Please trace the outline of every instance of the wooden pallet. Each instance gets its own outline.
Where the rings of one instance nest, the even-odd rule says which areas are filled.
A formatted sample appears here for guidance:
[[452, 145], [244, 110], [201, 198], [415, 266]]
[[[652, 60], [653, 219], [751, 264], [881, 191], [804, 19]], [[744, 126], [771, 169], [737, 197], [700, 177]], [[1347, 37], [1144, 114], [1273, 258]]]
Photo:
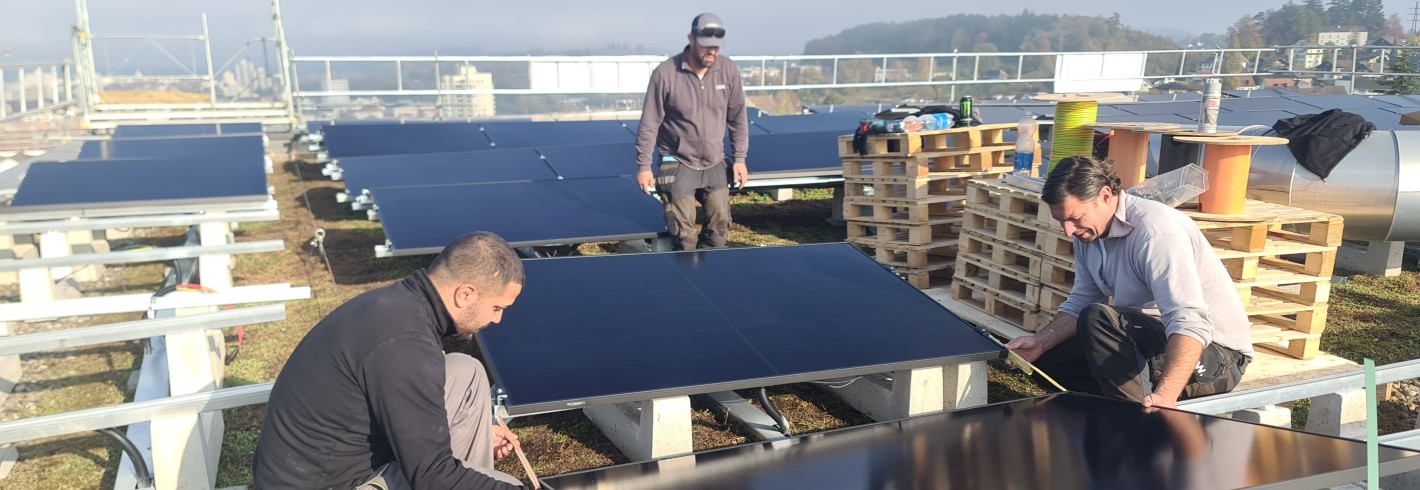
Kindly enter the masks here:
[[1000, 145], [958, 150], [933, 151], [907, 156], [895, 156], [847, 157], [843, 159], [845, 176], [906, 179], [921, 178], [942, 173], [985, 172], [995, 171], [1004, 167], [1013, 170], [1013, 157], [1014, 147], [1010, 145]]
[[1073, 239], [1060, 231], [1042, 228], [1038, 223], [1033, 223], [1037, 232], [1035, 246], [1045, 257], [1074, 264], [1073, 247]]
[[1038, 299], [1040, 286], [1038, 282], [1032, 281], [1029, 277], [1001, 267], [967, 254], [960, 254], [957, 259], [953, 280], [971, 279], [990, 289], [993, 294], [1008, 299], [1025, 308], [1035, 309]]
[[998, 241], [1020, 247], [1028, 250], [1034, 248], [1037, 242], [1037, 231], [1032, 224], [1015, 220], [1005, 215], [989, 210], [968, 207], [963, 214], [963, 229], [975, 231]]
[[1051, 286], [1043, 286], [1039, 288], [1039, 293], [1037, 301], [1038, 306], [1041, 311], [1051, 313], [1052, 315], [1058, 311], [1060, 307], [1069, 296], [1069, 289], [1062, 290]]
[[1025, 330], [1033, 332], [1038, 328], [1039, 318], [1039, 312], [1034, 305], [1022, 303], [1008, 296], [1001, 295], [992, 291], [987, 285], [975, 279], [954, 276], [951, 286], [951, 294], [954, 299]]
[[1036, 271], [1040, 270], [1043, 258], [1031, 248], [1029, 249], [1008, 243], [999, 241], [987, 235], [977, 231], [963, 230], [960, 240], [960, 253], [1007, 270], [1020, 276], [1031, 278], [1036, 277]]
[[843, 158], [857, 158], [865, 156], [913, 156], [924, 152], [974, 149], [989, 146], [1003, 146], [1006, 131], [1016, 129], [1017, 123], [985, 125], [909, 133], [871, 135], [867, 137], [866, 155], [860, 155], [854, 150], [853, 143], [854, 135], [839, 136], [839, 155]]
[[918, 200], [883, 198], [861, 196], [861, 197], [844, 197], [844, 219], [879, 223], [902, 224], [906, 225], [927, 223], [933, 220], [944, 218], [962, 218], [965, 199], [948, 196], [935, 196]]
[[903, 270], [899, 270], [899, 274], [903, 275], [906, 280], [913, 286], [923, 290], [948, 286], [952, 281], [953, 273], [953, 269], [947, 268], [948, 269]]
[[1032, 272], [1032, 276], [1038, 279], [1043, 285], [1068, 291], [1073, 287], [1075, 276], [1073, 261], [1067, 261], [1055, 257], [1040, 255], [1039, 268]]
[[958, 245], [953, 242], [938, 243], [920, 246], [887, 244], [869, 240], [861, 240], [849, 239], [850, 243], [873, 255], [877, 261], [881, 264], [901, 269], [911, 269], [915, 272], [933, 271], [953, 268], [958, 254]]
[[961, 220], [952, 218], [940, 218], [924, 224], [899, 224], [852, 220], [847, 220], [847, 239], [887, 246], [933, 246], [939, 243], [948, 244], [956, 243], [959, 236]]
[[1039, 194], [1010, 186], [999, 180], [976, 180], [967, 183], [967, 198], [968, 206], [986, 209], [993, 209], [1003, 214], [1015, 217], [1019, 220], [1028, 220], [1038, 215], [1040, 208], [1044, 207]]
[[[1337, 247], [1288, 240], [1269, 235], [1259, 251], [1241, 251], [1214, 247], [1215, 253], [1227, 269], [1235, 281], [1249, 282], [1255, 280], [1264, 269], [1279, 269], [1302, 275], [1322, 277], [1329, 277], [1334, 272], [1337, 251]], [[1204, 232], [1205, 236], [1209, 235], [1226, 234], [1226, 230], [1211, 230]], [[1297, 256], [1297, 260], [1288, 259], [1283, 256]]]

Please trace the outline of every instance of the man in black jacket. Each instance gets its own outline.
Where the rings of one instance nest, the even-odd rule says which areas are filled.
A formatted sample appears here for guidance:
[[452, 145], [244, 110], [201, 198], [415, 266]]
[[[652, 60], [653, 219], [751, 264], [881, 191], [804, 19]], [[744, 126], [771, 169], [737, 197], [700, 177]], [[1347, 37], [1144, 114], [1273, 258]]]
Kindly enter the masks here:
[[452, 335], [468, 336], [501, 319], [502, 312], [514, 302], [525, 281], [521, 262], [505, 242], [493, 233], [477, 232], [462, 236], [446, 247], [428, 268], [392, 285], [366, 292], [337, 308], [311, 330], [293, 352], [273, 386], [253, 465], [255, 488], [503, 489], [519, 487], [517, 479], [493, 469], [493, 461], [512, 452], [518, 438], [492, 422], [489, 381], [480, 362], [465, 354], [443, 354], [441, 338]]

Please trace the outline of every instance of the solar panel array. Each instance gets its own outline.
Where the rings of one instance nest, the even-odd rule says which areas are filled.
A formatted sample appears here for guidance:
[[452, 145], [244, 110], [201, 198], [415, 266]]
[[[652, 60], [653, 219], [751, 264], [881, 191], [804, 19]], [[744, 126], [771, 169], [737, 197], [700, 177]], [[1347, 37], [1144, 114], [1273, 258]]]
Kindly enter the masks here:
[[[1331, 109], [1339, 109], [1363, 116], [1379, 129], [1409, 129], [1400, 124], [1400, 116], [1420, 110], [1420, 96], [1302, 95], [1288, 90], [1271, 89], [1248, 91], [1231, 91], [1220, 101], [1219, 124], [1229, 126], [1261, 125], [1270, 126], [1278, 120], [1308, 114], [1316, 114]], [[1198, 124], [1201, 94], [1157, 94], [1138, 96], [1140, 102], [1100, 105], [1098, 118], [1099, 122], [1150, 122], [1184, 124]], [[994, 123], [1012, 123], [1027, 111], [1040, 115], [1054, 116], [1054, 106], [1030, 102], [1007, 104], [984, 102], [977, 105], [984, 121]]]

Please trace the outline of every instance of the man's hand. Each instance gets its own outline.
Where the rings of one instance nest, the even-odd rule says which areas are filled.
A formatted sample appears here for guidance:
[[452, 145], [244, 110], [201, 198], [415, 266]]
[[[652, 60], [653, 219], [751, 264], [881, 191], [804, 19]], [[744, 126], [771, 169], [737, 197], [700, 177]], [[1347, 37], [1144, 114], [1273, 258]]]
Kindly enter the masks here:
[[1040, 340], [1037, 336], [1032, 335], [1018, 337], [1005, 344], [1005, 347], [1023, 358], [1027, 361], [1033, 363], [1037, 361], [1048, 349]]
[[[1177, 396], [1171, 397], [1155, 392], [1144, 397], [1142, 404], [1146, 409], [1169, 408], [1176, 408], [1177, 404]], [[1154, 410], [1147, 410], [1151, 412]]]
[[741, 162], [742, 163], [734, 163], [732, 167], [733, 175], [733, 179], [735, 183], [738, 183], [738, 188], [743, 189], [749, 177], [746, 164]]
[[651, 171], [648, 170], [644, 171], [639, 171], [636, 176], [637, 185], [640, 190], [646, 194], [650, 195], [655, 185], [655, 180]]
[[495, 459], [501, 459], [512, 453], [515, 448], [520, 448], [517, 436], [509, 430], [495, 424], [492, 426], [493, 436], [492, 441]]

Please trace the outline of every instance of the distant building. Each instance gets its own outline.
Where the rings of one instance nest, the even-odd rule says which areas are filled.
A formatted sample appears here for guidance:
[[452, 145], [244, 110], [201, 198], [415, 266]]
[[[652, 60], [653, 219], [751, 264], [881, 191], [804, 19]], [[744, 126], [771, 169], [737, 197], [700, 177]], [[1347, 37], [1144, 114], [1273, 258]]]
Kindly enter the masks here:
[[1299, 42], [1288, 48], [1287, 51], [1291, 57], [1289, 61], [1291, 70], [1302, 71], [1312, 70], [1322, 64], [1325, 60], [1325, 50], [1316, 48], [1305, 48], [1308, 44], [1303, 42]]
[[1322, 45], [1346, 46], [1349, 45], [1367, 45], [1369, 33], [1363, 29], [1357, 28], [1348, 28], [1347, 30], [1341, 31], [1322, 32], [1318, 33], [1317, 44]]
[[[321, 90], [328, 92], [348, 92], [350, 89], [349, 79], [330, 79], [328, 78], [322, 81]], [[350, 97], [347, 95], [338, 95], [336, 96], [328, 96], [324, 97], [323, 103], [332, 106], [341, 106], [350, 104]]]
[[[452, 94], [450, 95], [440, 95], [438, 103], [438, 112], [440, 117], [470, 119], [496, 116], [495, 97], [491, 94]], [[494, 90], [492, 74], [478, 71], [476, 67], [471, 65], [460, 66], [457, 74], [440, 76], [439, 89], [451, 91], [462, 90]]]

